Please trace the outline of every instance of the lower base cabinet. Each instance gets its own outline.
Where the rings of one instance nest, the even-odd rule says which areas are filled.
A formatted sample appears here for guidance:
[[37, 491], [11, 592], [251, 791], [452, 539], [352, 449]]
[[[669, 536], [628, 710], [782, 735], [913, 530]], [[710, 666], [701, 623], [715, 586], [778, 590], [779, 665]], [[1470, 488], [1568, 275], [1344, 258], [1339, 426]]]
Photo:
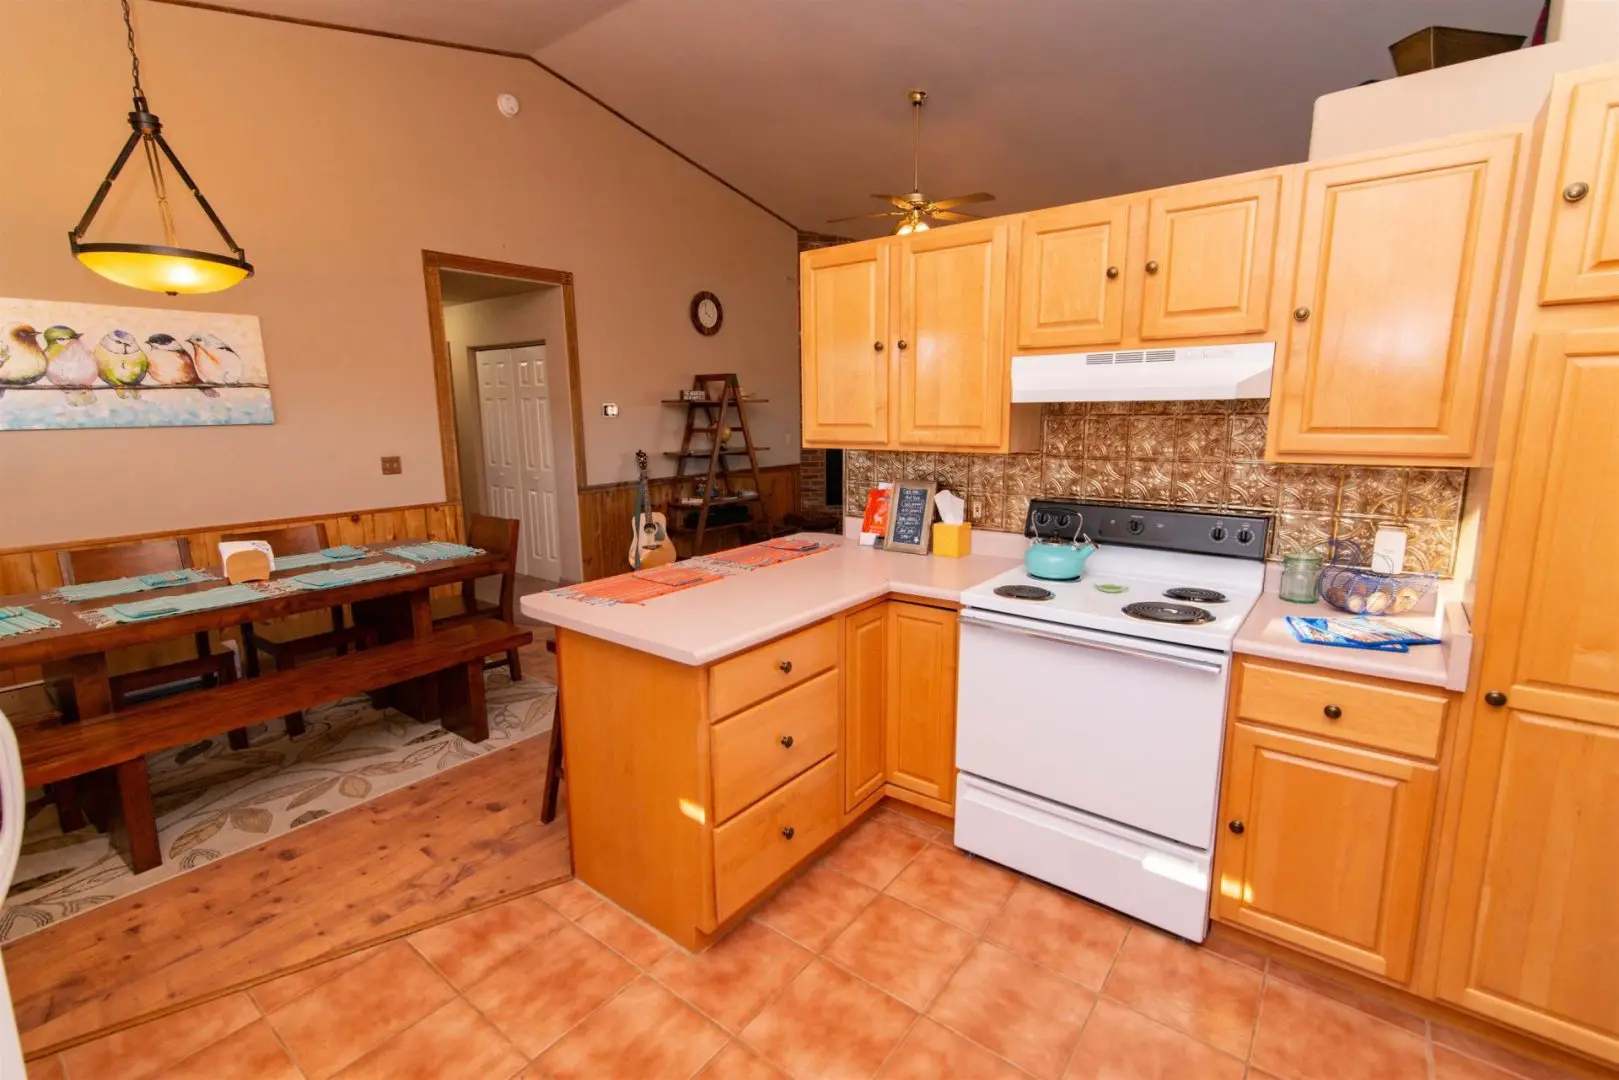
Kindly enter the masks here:
[[954, 802], [954, 765], [958, 627], [956, 611], [891, 600], [887, 605], [887, 684], [885, 772], [889, 785], [923, 798], [925, 806], [945, 813]]
[[888, 664], [888, 602], [881, 602], [851, 613], [845, 620], [844, 669], [844, 741], [842, 751], [844, 766], [844, 811], [849, 813], [882, 788], [886, 778], [886, 736], [884, 725], [888, 688], [887, 676]]

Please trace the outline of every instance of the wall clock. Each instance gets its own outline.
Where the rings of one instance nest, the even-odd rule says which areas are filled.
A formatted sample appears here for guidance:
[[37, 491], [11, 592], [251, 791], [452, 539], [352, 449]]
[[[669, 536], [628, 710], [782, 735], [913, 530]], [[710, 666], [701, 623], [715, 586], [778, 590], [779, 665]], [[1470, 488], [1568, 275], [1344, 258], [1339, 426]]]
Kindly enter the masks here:
[[723, 322], [723, 308], [719, 299], [714, 293], [707, 291], [700, 291], [693, 297], [690, 306], [690, 318], [695, 329], [702, 335], [711, 336], [718, 332]]

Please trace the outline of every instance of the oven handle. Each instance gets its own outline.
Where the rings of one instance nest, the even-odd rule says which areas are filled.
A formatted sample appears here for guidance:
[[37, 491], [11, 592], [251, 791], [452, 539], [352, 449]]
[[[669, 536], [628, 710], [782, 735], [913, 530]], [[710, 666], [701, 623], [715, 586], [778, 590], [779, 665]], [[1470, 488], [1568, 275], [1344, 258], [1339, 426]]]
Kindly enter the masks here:
[[1211, 674], [1221, 674], [1225, 665], [1158, 653], [1116, 644], [1076, 638], [1058, 632], [1044, 630], [1024, 625], [1014, 625], [977, 616], [969, 610], [963, 610], [958, 617], [961, 623], [1067, 645], [1093, 649], [1161, 663], [1184, 667]]

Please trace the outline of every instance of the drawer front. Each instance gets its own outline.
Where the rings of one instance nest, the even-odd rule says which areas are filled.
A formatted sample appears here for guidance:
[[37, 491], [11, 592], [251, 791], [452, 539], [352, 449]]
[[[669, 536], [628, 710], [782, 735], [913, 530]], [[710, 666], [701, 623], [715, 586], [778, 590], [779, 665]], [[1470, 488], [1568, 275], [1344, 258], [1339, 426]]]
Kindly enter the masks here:
[[838, 627], [835, 620], [829, 620], [715, 664], [711, 667], [710, 706], [712, 720], [719, 720], [804, 681], [836, 665], [838, 656]]
[[1442, 694], [1392, 686], [1376, 686], [1323, 675], [1308, 674], [1254, 663], [1245, 663], [1238, 703], [1238, 714], [1245, 719], [1309, 734], [1433, 760], [1438, 754], [1447, 700]]
[[833, 755], [713, 831], [716, 915], [721, 922], [756, 898], [766, 888], [808, 856], [837, 831], [840, 815], [840, 788], [837, 757]]
[[793, 689], [769, 699], [716, 725], [712, 733], [712, 760], [715, 821], [723, 821], [837, 750], [839, 679], [836, 671], [826, 671]]

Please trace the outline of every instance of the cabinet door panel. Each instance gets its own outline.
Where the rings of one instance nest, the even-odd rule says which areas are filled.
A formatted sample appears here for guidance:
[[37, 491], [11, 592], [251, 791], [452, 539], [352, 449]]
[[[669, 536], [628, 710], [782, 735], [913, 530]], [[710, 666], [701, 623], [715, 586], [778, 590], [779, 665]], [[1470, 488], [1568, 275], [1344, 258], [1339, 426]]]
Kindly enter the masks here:
[[1476, 448], [1495, 303], [1515, 167], [1516, 134], [1483, 141], [1305, 170], [1303, 224], [1291, 305], [1295, 311], [1279, 361], [1271, 420], [1274, 453], [1337, 460], [1470, 459]]
[[845, 623], [844, 677], [845, 681], [845, 726], [842, 758], [844, 771], [844, 807], [846, 814], [881, 787], [885, 778], [885, 729], [887, 653], [885, 605], [878, 604], [849, 615]]
[[1057, 348], [1119, 343], [1122, 339], [1123, 294], [1128, 270], [1126, 262], [1131, 205], [1125, 201], [1103, 201], [1031, 213], [1022, 220], [1017, 303], [1017, 345], [1022, 348]]
[[1186, 185], [1153, 197], [1148, 207], [1148, 262], [1143, 279], [1141, 334], [1143, 340], [1234, 335], [1262, 332], [1267, 327], [1282, 180], [1280, 174], [1239, 182]]
[[1219, 917], [1330, 958], [1399, 981], [1408, 977], [1420, 905], [1423, 870], [1435, 796], [1437, 769], [1431, 765], [1236, 723], [1232, 730], [1230, 777], [1222, 805], [1224, 823], [1218, 841]]
[[895, 785], [944, 802], [953, 802], [955, 773], [954, 762], [957, 620], [954, 612], [911, 603], [888, 603], [888, 693], [886, 727], [886, 778]]
[[1008, 410], [1004, 324], [1008, 225], [1004, 221], [952, 226], [905, 237], [900, 248], [901, 323], [895, 364], [896, 442], [901, 447], [931, 446], [993, 449], [1003, 444]]
[[[1581, 83], [1573, 92], [1564, 137], [1561, 166], [1556, 179], [1556, 193], [1546, 192], [1546, 197], [1558, 200], [1552, 219], [1541, 297], [1543, 303], [1619, 299], [1619, 77]], [[1572, 185], [1585, 184], [1585, 193], [1577, 199], [1564, 198]]]
[[880, 241], [829, 248], [806, 254], [801, 263], [801, 334], [803, 439], [806, 445], [841, 447], [884, 446], [889, 438], [888, 398], [890, 386], [888, 353], [891, 243]]

